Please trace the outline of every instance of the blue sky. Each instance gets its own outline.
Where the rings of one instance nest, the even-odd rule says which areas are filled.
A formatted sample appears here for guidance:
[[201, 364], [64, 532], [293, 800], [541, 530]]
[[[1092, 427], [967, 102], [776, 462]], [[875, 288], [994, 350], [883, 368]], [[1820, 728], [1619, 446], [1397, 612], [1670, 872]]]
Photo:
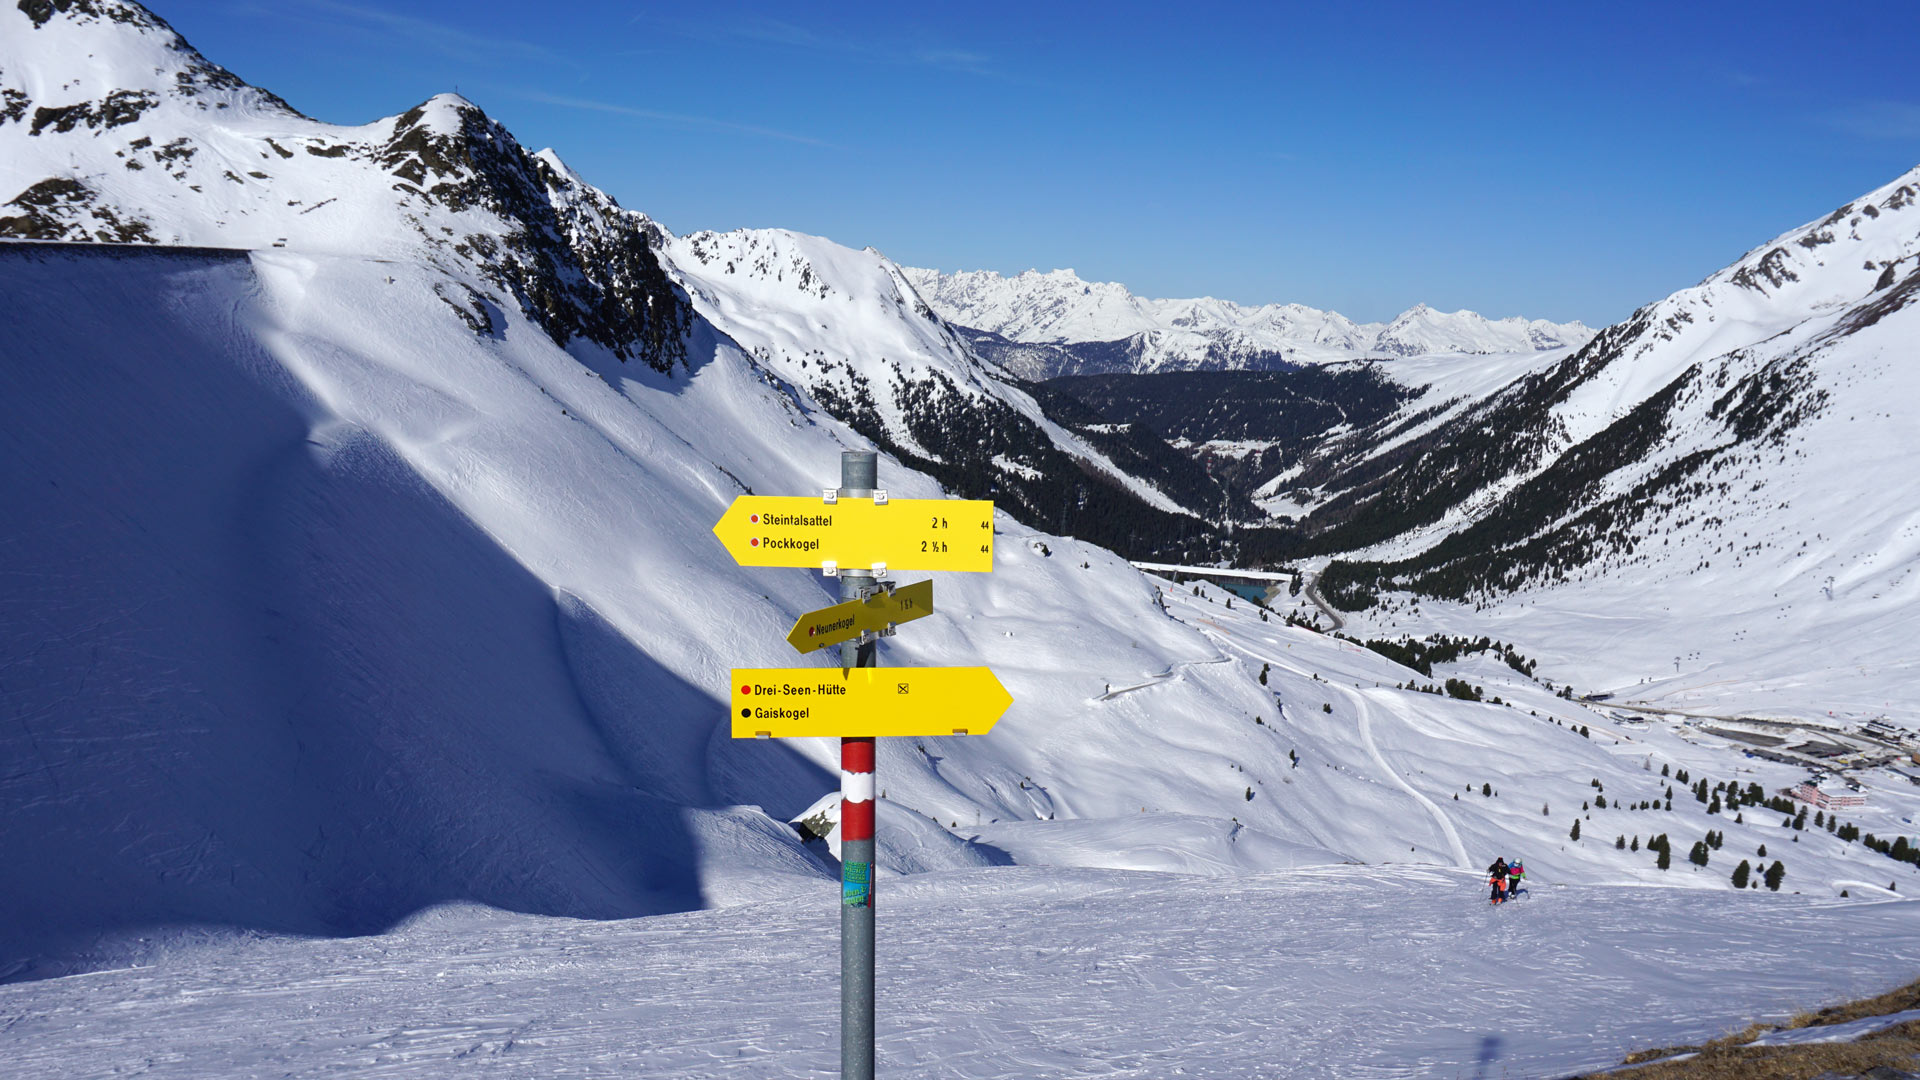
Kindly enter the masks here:
[[1920, 38], [1920, 5], [1696, 4], [1539, 5], [1363, 4], [1170, 4], [568, 3], [153, 0], [153, 7], [210, 57], [322, 120], [361, 124], [457, 86], [533, 148], [550, 146], [592, 182], [677, 231], [779, 226], [878, 248], [902, 263], [952, 269], [1076, 268], [1087, 279], [1122, 281], [1141, 295], [1301, 302], [1373, 321], [1415, 304], [1604, 324], [1714, 271], [1751, 247], [1920, 165], [1920, 83], [1911, 49]]

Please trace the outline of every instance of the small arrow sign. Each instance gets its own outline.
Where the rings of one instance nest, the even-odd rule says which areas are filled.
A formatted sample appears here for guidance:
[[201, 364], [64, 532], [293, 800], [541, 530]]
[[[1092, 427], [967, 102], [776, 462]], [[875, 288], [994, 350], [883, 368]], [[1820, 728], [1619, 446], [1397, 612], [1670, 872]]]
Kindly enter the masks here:
[[826, 736], [938, 736], [987, 733], [1012, 703], [1012, 697], [986, 667], [958, 668], [792, 668], [732, 670], [732, 736], [736, 738]]
[[932, 580], [926, 580], [889, 591], [883, 590], [864, 600], [852, 600], [802, 615], [787, 637], [789, 644], [803, 654], [858, 638], [864, 634], [882, 632], [892, 625], [913, 620], [933, 613]]
[[992, 568], [993, 504], [986, 500], [902, 500], [847, 498], [829, 502], [817, 497], [739, 496], [712, 530], [740, 565], [762, 567], [832, 568], [865, 571], [878, 566], [889, 570], [990, 572]]

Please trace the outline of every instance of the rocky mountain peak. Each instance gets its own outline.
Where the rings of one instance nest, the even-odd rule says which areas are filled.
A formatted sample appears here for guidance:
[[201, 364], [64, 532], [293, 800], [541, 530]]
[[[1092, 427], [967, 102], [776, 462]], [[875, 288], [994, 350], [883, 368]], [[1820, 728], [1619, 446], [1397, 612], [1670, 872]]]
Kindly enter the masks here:
[[689, 315], [654, 254], [659, 228], [585, 183], [553, 155], [532, 155], [474, 102], [442, 93], [392, 118], [353, 128], [316, 122], [201, 56], [165, 22], [132, 0], [25, 0], [0, 16], [0, 162], [0, 221], [0, 238], [289, 249], [425, 260], [448, 272], [447, 301], [479, 335], [497, 331], [488, 308], [518, 308], [561, 344], [588, 340], [623, 360], [636, 357], [664, 370], [679, 360]]
[[204, 110], [236, 109], [300, 115], [279, 96], [253, 86], [203, 56], [162, 18], [132, 0], [21, 0], [12, 10], [0, 9], [0, 70], [6, 73], [5, 103], [0, 112], [14, 113], [38, 130], [84, 126], [94, 129], [123, 126], [166, 100]]

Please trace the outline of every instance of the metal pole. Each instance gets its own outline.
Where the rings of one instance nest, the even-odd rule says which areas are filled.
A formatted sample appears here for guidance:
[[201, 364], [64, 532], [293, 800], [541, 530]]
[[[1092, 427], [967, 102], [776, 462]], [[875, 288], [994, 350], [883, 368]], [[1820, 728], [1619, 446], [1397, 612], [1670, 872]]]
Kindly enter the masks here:
[[[842, 738], [841, 856], [843, 875], [842, 907], [842, 1080], [872, 1080], [874, 1073], [874, 911], [873, 907], [875, 738], [869, 736]], [[874, 451], [842, 451], [839, 498], [871, 498], [877, 485], [877, 455]], [[840, 645], [843, 667], [877, 667], [877, 640], [867, 637]], [[841, 600], [860, 599], [877, 584], [871, 571], [840, 571]]]

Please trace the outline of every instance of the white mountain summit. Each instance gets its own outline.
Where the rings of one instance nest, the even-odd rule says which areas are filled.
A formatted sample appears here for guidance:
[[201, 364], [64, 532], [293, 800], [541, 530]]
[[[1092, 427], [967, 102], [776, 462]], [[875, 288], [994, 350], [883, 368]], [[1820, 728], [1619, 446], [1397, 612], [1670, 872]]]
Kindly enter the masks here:
[[1280, 364], [1325, 363], [1370, 357], [1455, 353], [1523, 353], [1584, 345], [1596, 332], [1577, 321], [1563, 324], [1518, 318], [1491, 320], [1470, 310], [1444, 313], [1420, 303], [1387, 323], [1357, 323], [1343, 315], [1298, 304], [1247, 306], [1214, 298], [1152, 299], [1135, 296], [1121, 283], [1083, 281], [1073, 270], [1027, 271], [1009, 278], [992, 271], [962, 271], [950, 274], [931, 269], [903, 268], [908, 280], [944, 319], [1017, 345], [1062, 347], [1064, 351], [989, 349], [1014, 370], [1028, 376], [1125, 371], [1270, 368]]

